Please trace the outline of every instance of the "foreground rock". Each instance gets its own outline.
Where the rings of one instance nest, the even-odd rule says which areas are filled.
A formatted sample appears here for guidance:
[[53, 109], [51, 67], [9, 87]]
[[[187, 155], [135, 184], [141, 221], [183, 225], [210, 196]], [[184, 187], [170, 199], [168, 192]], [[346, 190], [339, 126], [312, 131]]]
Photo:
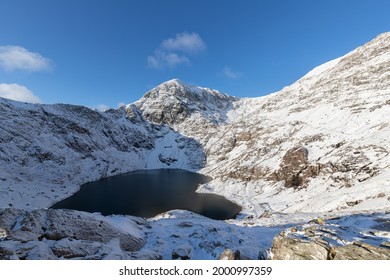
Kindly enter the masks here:
[[[351, 225], [346, 226], [343, 224], [350, 224], [350, 221], [345, 223], [340, 219], [330, 220], [327, 224], [321, 219], [317, 219], [305, 224], [287, 229], [275, 236], [270, 252], [270, 259], [277, 260], [390, 260], [390, 248], [386, 246], [387, 242], [382, 240], [388, 240], [390, 236], [388, 229], [389, 220], [383, 219], [379, 219], [365, 220], [371, 223], [370, 230], [358, 229]], [[356, 225], [361, 222], [358, 215]], [[364, 239], [364, 242], [355, 240]]]
[[45, 260], [58, 259], [139, 259], [143, 260], [158, 259], [175, 259], [179, 260], [194, 259], [217, 259], [220, 254], [228, 248], [241, 253], [241, 257], [236, 254], [236, 258], [244, 258], [256, 259], [260, 253], [265, 253], [270, 246], [273, 236], [284, 227], [243, 227], [220, 221], [212, 220], [188, 211], [180, 210], [169, 211], [149, 220], [136, 217], [119, 215], [103, 216], [98, 213], [88, 213], [74, 210], [46, 209], [30, 211], [9, 208], [0, 211], [0, 260], [19, 259], [41, 259]]
[[138, 257], [135, 252], [139, 251], [145, 243], [145, 234], [150, 226], [142, 218], [118, 216], [105, 217], [95, 214], [70, 210], [36, 210], [31, 212], [14, 209], [7, 209], [0, 212], [0, 252], [0, 259], [130, 259]]
[[236, 250], [237, 251], [233, 251], [230, 249], [226, 249], [226, 250], [222, 252], [218, 259], [221, 260], [239, 260], [240, 258], [240, 251]]
[[8, 208], [0, 211], [0, 260], [17, 259], [41, 259], [45, 260], [58, 259], [140, 259], [144, 260], [157, 259], [195, 260], [204, 259], [321, 259], [390, 259], [390, 213], [365, 214], [355, 215], [325, 221], [318, 219], [293, 227], [284, 225], [278, 226], [247, 226], [243, 224], [234, 224], [213, 220], [191, 212], [182, 210], [172, 210], [148, 220], [136, 217], [119, 215], [103, 216], [97, 213], [88, 213], [74, 210], [44, 209], [31, 211]]

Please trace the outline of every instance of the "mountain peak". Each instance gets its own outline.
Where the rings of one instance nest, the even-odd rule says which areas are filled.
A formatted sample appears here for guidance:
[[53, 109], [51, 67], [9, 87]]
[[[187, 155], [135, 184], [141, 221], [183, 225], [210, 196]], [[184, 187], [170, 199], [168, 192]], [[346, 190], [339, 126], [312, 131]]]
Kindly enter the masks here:
[[[198, 94], [202, 92], [202, 91], [206, 89], [198, 86], [183, 82], [182, 80], [175, 78], [170, 80], [166, 81], [155, 87], [152, 91], [156, 89], [160, 91], [162, 89], [168, 93], [173, 95], [178, 94], [181, 92], [186, 91], [187, 93]], [[216, 90], [212, 90], [210, 91], [217, 92]]]
[[164, 84], [173, 84], [182, 85], [186, 85], [184, 82], [177, 78], [175, 78], [170, 80], [169, 80], [163, 83]]
[[165, 123], [170, 124], [179, 123], [194, 114], [199, 114], [207, 118], [212, 122], [218, 122], [222, 120], [223, 112], [232, 106], [232, 102], [239, 99], [215, 90], [187, 84], [178, 79], [172, 79], [161, 84], [148, 92], [138, 101], [133, 104], [142, 111], [145, 118], [157, 123]]
[[215, 99], [224, 100], [228, 100], [233, 101], [238, 99], [238, 98], [222, 93], [217, 90], [198, 86], [189, 84], [184, 82], [179, 79], [175, 78], [162, 83], [151, 90], [144, 95], [140, 101], [144, 99], [154, 99], [159, 98], [162, 96], [166, 97], [170, 96], [186, 103], [190, 103], [195, 102], [195, 103], [204, 102], [211, 102]]
[[197, 87], [189, 85], [185, 83], [179, 79], [175, 78], [164, 82], [154, 88], [150, 91], [149, 92], [156, 90], [159, 91], [163, 91], [169, 94], [173, 95], [185, 90], [188, 91], [194, 91], [190, 89], [193, 88], [197, 88]]

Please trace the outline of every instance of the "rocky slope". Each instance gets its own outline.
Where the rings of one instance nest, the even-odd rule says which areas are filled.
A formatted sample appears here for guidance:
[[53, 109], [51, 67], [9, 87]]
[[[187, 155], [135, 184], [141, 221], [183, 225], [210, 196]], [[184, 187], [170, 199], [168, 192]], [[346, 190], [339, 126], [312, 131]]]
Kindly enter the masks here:
[[[320, 215], [326, 218], [360, 212], [389, 211], [390, 207], [390, 130], [388, 118], [390, 114], [390, 33], [386, 33], [346, 55], [317, 67], [292, 85], [266, 97], [238, 99], [211, 89], [188, 85], [178, 80], [172, 80], [164, 83], [147, 93], [138, 101], [118, 109], [99, 113], [84, 107], [69, 105], [35, 105], [0, 99], [0, 208], [4, 209], [0, 215], [1, 254], [10, 258], [56, 258], [70, 256], [106, 258], [215, 258], [226, 249], [238, 250], [251, 259], [264, 254], [276, 232], [284, 228]], [[63, 255], [57, 255], [53, 248], [57, 246], [69, 248], [69, 239], [74, 232], [54, 241], [41, 233], [52, 221], [50, 214], [73, 223], [79, 213], [56, 210], [40, 210], [77, 191], [81, 184], [104, 177], [144, 168], [179, 168], [198, 171], [215, 178], [201, 187], [198, 191], [222, 194], [244, 207], [238, 219], [217, 223], [191, 213], [172, 212], [141, 223], [135, 218], [122, 218], [147, 235], [138, 239], [137, 253], [115, 246], [115, 255], [109, 250], [113, 235], [97, 240], [75, 238], [75, 247]], [[96, 214], [85, 214], [92, 224], [102, 220], [114, 235], [120, 236], [134, 227], [118, 230], [117, 224], [111, 222], [116, 217], [102, 217]], [[33, 217], [32, 223], [22, 225], [26, 232], [20, 232], [20, 222]], [[94, 249], [100, 245], [108, 249], [100, 254]], [[258, 242], [259, 236], [267, 236], [265, 243]], [[26, 242], [31, 245], [28, 250], [23, 247]], [[172, 231], [166, 231], [166, 225], [172, 226]], [[330, 252], [327, 244], [322, 251]], [[260, 226], [280, 225], [272, 228]], [[33, 239], [21, 240], [20, 236]], [[214, 234], [213, 241], [208, 240]]]

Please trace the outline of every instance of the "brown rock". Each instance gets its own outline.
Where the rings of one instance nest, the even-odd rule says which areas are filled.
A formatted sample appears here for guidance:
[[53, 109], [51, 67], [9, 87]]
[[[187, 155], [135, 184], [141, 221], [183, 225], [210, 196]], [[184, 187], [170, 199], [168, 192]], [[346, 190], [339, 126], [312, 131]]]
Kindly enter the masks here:
[[324, 225], [325, 223], [325, 221], [321, 218], [318, 218], [314, 219], [310, 221], [309, 220], [309, 224], [311, 224]]
[[344, 246], [334, 247], [335, 251], [334, 260], [390, 260], [390, 249], [383, 247], [379, 247], [371, 245], [366, 243], [360, 242], [355, 242], [352, 244]]
[[382, 192], [378, 194], [377, 197], [380, 198], [387, 196], [386, 195], [386, 194]]
[[390, 246], [385, 242], [382, 243], [380, 247], [361, 242], [354, 242], [350, 244], [342, 246], [333, 246], [336, 244], [331, 245], [327, 240], [331, 239], [336, 240], [340, 240], [336, 233], [331, 231], [327, 230], [326, 226], [314, 224], [310, 227], [306, 228], [306, 233], [304, 237], [294, 235], [294, 230], [283, 231], [274, 238], [270, 252], [271, 259], [280, 260], [390, 260]]
[[269, 176], [268, 175], [268, 180], [280, 181], [284, 181], [285, 187], [290, 187], [299, 188], [305, 186], [309, 178], [317, 176], [320, 173], [322, 165], [320, 164], [314, 165], [310, 165], [308, 161], [308, 156], [309, 152], [305, 147], [299, 146], [291, 149], [287, 151], [283, 158], [278, 170], [274, 172]]
[[240, 251], [237, 250], [233, 251], [230, 249], [225, 249], [219, 257], [218, 259], [221, 260], [239, 260], [240, 258]]
[[285, 237], [279, 234], [274, 239], [271, 248], [271, 255], [273, 260], [326, 260], [328, 257], [328, 250], [325, 246], [314, 241], [304, 241], [297, 238]]

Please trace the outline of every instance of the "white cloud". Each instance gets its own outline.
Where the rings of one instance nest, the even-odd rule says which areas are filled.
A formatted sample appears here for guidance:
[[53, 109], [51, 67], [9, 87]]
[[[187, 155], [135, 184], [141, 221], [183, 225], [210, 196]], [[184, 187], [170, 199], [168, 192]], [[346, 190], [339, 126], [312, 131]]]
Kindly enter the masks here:
[[173, 52], [167, 52], [159, 50], [155, 50], [154, 56], [148, 56], [147, 60], [149, 68], [150, 67], [156, 69], [171, 68], [171, 69], [176, 67], [180, 65], [181, 64], [190, 65], [190, 61], [189, 60], [185, 55], [181, 55]]
[[159, 69], [169, 68], [172, 69], [177, 67], [180, 65], [191, 65], [190, 59], [187, 57], [206, 50], [206, 44], [197, 33], [188, 33], [186, 32], [177, 34], [175, 38], [170, 38], [163, 41], [160, 45], [154, 52], [154, 54], [147, 57], [147, 63], [150, 68]]
[[157, 69], [162, 68], [163, 64], [154, 56], [148, 56], [147, 59], [148, 66], [151, 68]]
[[223, 76], [230, 79], [238, 79], [242, 77], [242, 73], [237, 72], [232, 70], [231, 68], [226, 66], [222, 71], [221, 73], [222, 75]]
[[187, 53], [195, 53], [203, 51], [207, 48], [205, 43], [197, 33], [190, 33], [184, 32], [182, 33], [176, 34], [176, 38], [171, 38], [164, 40], [161, 44], [161, 48], [165, 50], [174, 51], [181, 51]]
[[33, 103], [41, 103], [41, 100], [36, 96], [27, 88], [18, 84], [2, 84], [4, 83], [0, 84], [0, 97], [1, 97], [18, 101]]
[[51, 60], [44, 57], [38, 53], [34, 53], [29, 51], [22, 47], [18, 46], [0, 46], [0, 67], [7, 71], [21, 70], [34, 71], [50, 70], [54, 66]]

